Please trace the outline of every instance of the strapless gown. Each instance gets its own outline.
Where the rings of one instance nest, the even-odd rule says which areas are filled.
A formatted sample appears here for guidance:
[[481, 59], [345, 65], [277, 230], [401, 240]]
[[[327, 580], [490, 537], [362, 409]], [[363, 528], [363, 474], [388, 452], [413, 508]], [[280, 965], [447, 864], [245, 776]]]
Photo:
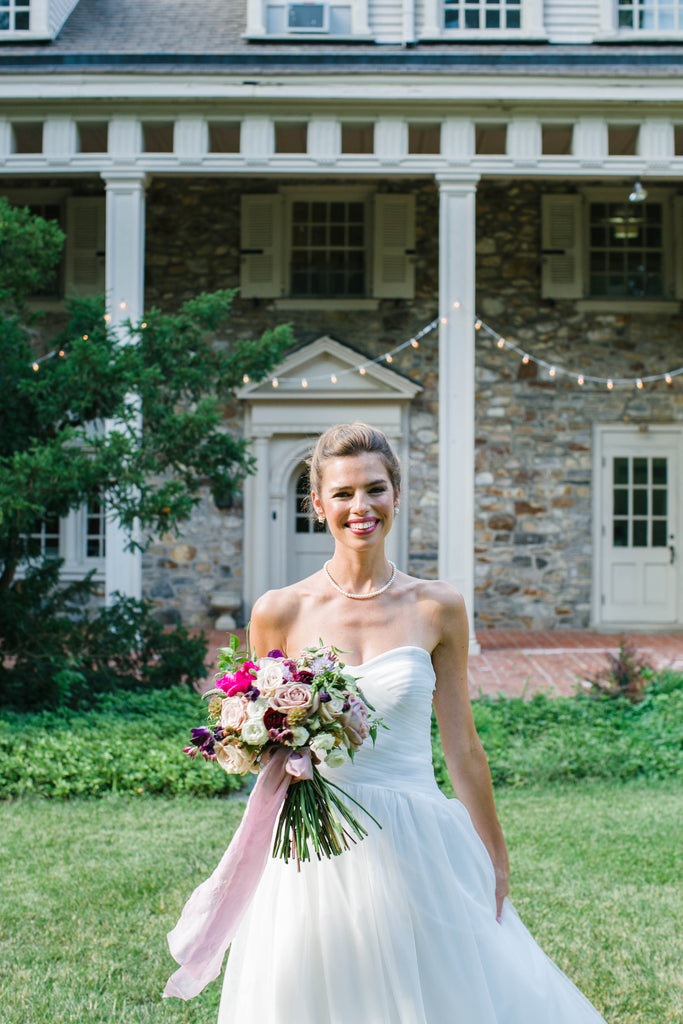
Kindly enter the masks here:
[[233, 942], [227, 963], [218, 1024], [495, 1024], [599, 1024], [603, 1019], [576, 987], [539, 948], [507, 900], [500, 924], [495, 921], [494, 872], [490, 858], [462, 802], [444, 797], [435, 782], [431, 761], [430, 716], [435, 677], [429, 653], [419, 647], [403, 647], [386, 652], [352, 670], [366, 695], [391, 730], [381, 730], [375, 748], [368, 740], [348, 766], [324, 772], [369, 810], [382, 825], [381, 831], [370, 821], [368, 837], [341, 856], [296, 866], [270, 858], [253, 900]]

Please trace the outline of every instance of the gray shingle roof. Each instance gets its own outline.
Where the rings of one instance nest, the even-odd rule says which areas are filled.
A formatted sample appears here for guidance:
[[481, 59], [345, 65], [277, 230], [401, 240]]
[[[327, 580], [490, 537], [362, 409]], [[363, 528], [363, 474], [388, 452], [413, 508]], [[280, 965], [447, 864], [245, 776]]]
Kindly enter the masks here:
[[50, 43], [0, 44], [0, 71], [50, 69], [85, 73], [116, 69], [131, 71], [195, 72], [236, 71], [240, 73], [326, 71], [330, 73], [414, 72], [437, 73], [529, 73], [547, 75], [680, 75], [683, 64], [683, 45], [633, 45], [614, 44], [564, 45], [509, 43], [423, 43], [409, 48], [393, 45], [317, 41], [256, 43], [243, 39], [246, 22], [246, 0], [95, 0], [80, 0], [56, 39]]

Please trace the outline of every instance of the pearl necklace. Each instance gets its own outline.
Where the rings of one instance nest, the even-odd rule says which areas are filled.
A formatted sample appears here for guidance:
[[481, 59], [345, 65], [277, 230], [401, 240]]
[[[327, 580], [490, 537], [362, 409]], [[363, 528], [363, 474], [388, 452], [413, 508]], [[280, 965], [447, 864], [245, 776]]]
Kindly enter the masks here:
[[347, 598], [358, 600], [366, 600], [374, 598], [386, 592], [393, 583], [397, 574], [397, 569], [396, 564], [389, 560], [389, 564], [392, 569], [392, 575], [386, 584], [378, 589], [367, 593], [357, 594], [346, 591], [334, 580], [329, 571], [328, 567], [331, 560], [328, 560], [323, 567], [325, 573], [332, 586], [342, 595]]

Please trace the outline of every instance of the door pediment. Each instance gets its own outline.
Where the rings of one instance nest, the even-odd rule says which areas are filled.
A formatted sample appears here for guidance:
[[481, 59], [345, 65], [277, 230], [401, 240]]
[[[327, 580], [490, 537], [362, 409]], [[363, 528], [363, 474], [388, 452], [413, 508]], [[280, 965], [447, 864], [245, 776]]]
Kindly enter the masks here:
[[[366, 356], [328, 336], [324, 336], [290, 354], [273, 372], [271, 379], [247, 385], [239, 390], [238, 397], [250, 403], [294, 401], [317, 402], [335, 400], [356, 400], [386, 402], [410, 402], [423, 388], [384, 364], [369, 361]], [[277, 378], [278, 386], [273, 387], [272, 378]]]

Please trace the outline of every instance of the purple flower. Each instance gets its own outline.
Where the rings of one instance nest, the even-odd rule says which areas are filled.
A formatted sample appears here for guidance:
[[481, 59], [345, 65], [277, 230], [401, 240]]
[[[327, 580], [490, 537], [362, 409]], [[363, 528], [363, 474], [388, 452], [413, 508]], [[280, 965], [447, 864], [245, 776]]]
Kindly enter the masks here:
[[[222, 740], [224, 736], [223, 731], [219, 726], [211, 728], [205, 727], [193, 728], [191, 731], [192, 743], [195, 749], [195, 754], [190, 756], [195, 756], [198, 751], [205, 759], [210, 760], [215, 759], [214, 748], [216, 742]], [[185, 748], [185, 752], [189, 754], [189, 748]]]
[[281, 650], [275, 649], [270, 651], [269, 650], [267, 657], [275, 659], [284, 658], [284, 654]]
[[330, 692], [320, 692], [319, 695], [320, 702], [327, 703], [332, 699]]

